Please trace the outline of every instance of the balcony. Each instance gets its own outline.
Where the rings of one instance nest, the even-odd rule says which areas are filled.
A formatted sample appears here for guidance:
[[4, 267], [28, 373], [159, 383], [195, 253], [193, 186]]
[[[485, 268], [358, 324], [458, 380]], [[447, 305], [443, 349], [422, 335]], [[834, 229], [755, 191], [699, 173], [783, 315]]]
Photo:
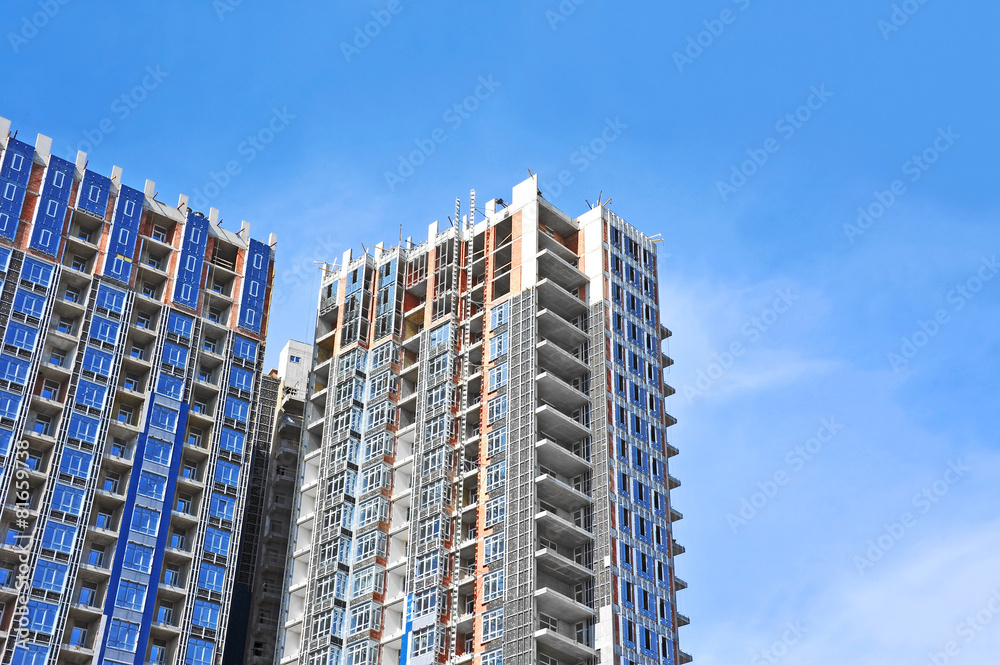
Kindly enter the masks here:
[[690, 619], [685, 615], [677, 613], [678, 626], [685, 626], [690, 624]]
[[549, 540], [568, 547], [575, 547], [592, 542], [592, 534], [562, 517], [547, 510], [544, 510], [536, 514], [537, 527], [539, 534]]
[[587, 333], [560, 316], [547, 309], [541, 309], [536, 315], [539, 331], [543, 338], [552, 341], [568, 351], [572, 351], [586, 342], [588, 338]]
[[691, 655], [685, 652], [678, 650], [678, 662], [681, 665], [692, 662], [693, 659]]
[[554, 470], [568, 477], [573, 477], [592, 469], [590, 463], [570, 450], [549, 439], [542, 439], [536, 443], [536, 452], [538, 463], [543, 466]]
[[595, 610], [551, 588], [547, 587], [538, 589], [534, 593], [538, 611], [563, 621], [574, 623], [594, 618], [596, 614]]
[[535, 412], [537, 417], [539, 430], [547, 435], [554, 435], [557, 439], [565, 441], [576, 441], [590, 435], [590, 428], [571, 418], [549, 404], [542, 404], [536, 408]]
[[577, 642], [575, 638], [565, 635], [550, 628], [543, 628], [535, 631], [534, 636], [541, 649], [559, 658], [569, 658], [574, 662], [597, 658], [597, 651], [584, 643]]
[[572, 412], [589, 403], [589, 397], [576, 388], [549, 372], [542, 372], [536, 376], [537, 390], [541, 400], [566, 412]]
[[594, 575], [593, 570], [566, 557], [550, 547], [546, 547], [535, 551], [535, 558], [540, 570], [567, 584], [576, 584]]
[[550, 249], [544, 249], [536, 255], [538, 266], [538, 274], [540, 278], [549, 279], [568, 291], [574, 291], [587, 284], [589, 279], [576, 267], [575, 263], [571, 263]]
[[544, 371], [552, 373], [565, 381], [571, 381], [589, 372], [589, 366], [585, 363], [550, 340], [541, 340], [536, 346], [538, 357], [538, 364]]
[[567, 320], [571, 321], [588, 311], [588, 305], [575, 295], [571, 293], [561, 286], [549, 279], [543, 279], [537, 283], [536, 287], [538, 292], [540, 308], [550, 310]]
[[573, 511], [591, 503], [591, 498], [553, 475], [543, 474], [535, 477], [537, 494], [539, 499], [548, 503], [556, 505], [569, 511]]

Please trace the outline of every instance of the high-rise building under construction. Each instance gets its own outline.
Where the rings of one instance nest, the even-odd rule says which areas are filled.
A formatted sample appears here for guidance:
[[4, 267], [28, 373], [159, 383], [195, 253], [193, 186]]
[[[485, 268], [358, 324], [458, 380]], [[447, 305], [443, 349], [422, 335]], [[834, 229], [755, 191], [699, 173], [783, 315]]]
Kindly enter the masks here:
[[515, 187], [509, 205], [496, 198], [462, 216], [458, 203], [451, 226], [430, 225], [427, 242], [375, 248], [325, 270], [319, 303], [278, 655], [280, 663], [365, 665], [451, 663], [481, 665], [686, 663], [692, 659], [678, 648], [678, 627], [688, 622], [676, 609], [675, 592], [686, 585], [675, 575], [674, 558], [684, 550], [673, 538], [672, 523], [682, 516], [671, 507], [670, 491], [680, 483], [668, 473], [668, 459], [678, 451], [668, 443], [665, 398], [674, 392], [663, 380], [663, 369], [672, 362], [660, 348], [669, 331], [659, 320], [656, 243], [600, 204], [573, 220], [540, 196], [534, 176]]
[[214, 665], [223, 648], [254, 439], [270, 436], [272, 422], [261, 422], [258, 409], [275, 240], [251, 240], [246, 223], [237, 232], [221, 229], [215, 209], [206, 216], [189, 209], [184, 195], [175, 206], [157, 201], [151, 180], [140, 191], [124, 185], [117, 166], [109, 177], [88, 169], [84, 152], [73, 163], [51, 154], [51, 139], [40, 135], [34, 147], [9, 135], [10, 122], [0, 119], [0, 336], [0, 503], [0, 659], [18, 665], [117, 663]]

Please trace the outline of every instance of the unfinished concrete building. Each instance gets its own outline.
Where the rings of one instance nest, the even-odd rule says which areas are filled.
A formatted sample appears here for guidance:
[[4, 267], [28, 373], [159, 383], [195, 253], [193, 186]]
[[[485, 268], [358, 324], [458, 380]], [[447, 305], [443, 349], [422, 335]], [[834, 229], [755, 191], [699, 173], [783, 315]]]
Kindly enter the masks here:
[[668, 459], [678, 452], [666, 439], [673, 420], [663, 407], [673, 390], [663, 382], [663, 369], [671, 363], [660, 348], [669, 331], [660, 321], [655, 242], [601, 205], [572, 219], [541, 197], [535, 176], [516, 186], [509, 206], [496, 198], [462, 218], [457, 201], [453, 226], [430, 225], [427, 242], [385, 248], [381, 243], [357, 259], [348, 251], [339, 267], [328, 267], [321, 286], [279, 646], [280, 664], [457, 663], [481, 665], [674, 664], [692, 660], [678, 647], [678, 628], [688, 622], [676, 609], [675, 593], [686, 585], [675, 575], [674, 560], [684, 549], [673, 539], [672, 524], [682, 516], [671, 506], [670, 491], [680, 483], [668, 473]]

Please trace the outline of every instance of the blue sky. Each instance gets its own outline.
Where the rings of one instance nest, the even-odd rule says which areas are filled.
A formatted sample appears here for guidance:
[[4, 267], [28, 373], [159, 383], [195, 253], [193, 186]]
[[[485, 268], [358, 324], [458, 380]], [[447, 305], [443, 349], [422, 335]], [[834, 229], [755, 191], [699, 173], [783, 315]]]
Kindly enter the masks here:
[[682, 630], [682, 646], [701, 663], [987, 663], [1000, 651], [1000, 624], [990, 597], [1000, 586], [997, 330], [1000, 320], [996, 118], [997, 4], [927, 0], [814, 3], [734, 1], [643, 3], [584, 0], [490, 3], [364, 1], [333, 9], [302, 2], [99, 3], [7, 1], [0, 12], [0, 110], [30, 142], [39, 131], [53, 137], [55, 154], [72, 159], [83, 144], [98, 172], [122, 165], [126, 185], [155, 179], [161, 201], [173, 202], [182, 191], [218, 208], [228, 229], [247, 219], [256, 238], [278, 233], [278, 261], [269, 358], [289, 336], [308, 340], [319, 275], [312, 261], [336, 259], [348, 246], [426, 234], [426, 225], [451, 213], [455, 196], [506, 197], [529, 169], [540, 175], [544, 195], [573, 215], [603, 191], [616, 213], [651, 233], [662, 233], [661, 292], [665, 322], [672, 329], [673, 441], [682, 451], [670, 470], [684, 481], [673, 500], [686, 517], [675, 528], [688, 553], [678, 558], [678, 572], [690, 585], [678, 602], [693, 623]]

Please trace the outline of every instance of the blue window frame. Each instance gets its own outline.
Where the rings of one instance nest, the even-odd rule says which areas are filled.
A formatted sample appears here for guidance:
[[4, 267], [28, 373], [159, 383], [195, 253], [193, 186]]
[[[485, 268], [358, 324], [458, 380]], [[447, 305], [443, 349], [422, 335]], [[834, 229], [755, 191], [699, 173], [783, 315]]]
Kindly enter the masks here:
[[27, 601], [27, 607], [28, 629], [47, 634], [52, 634], [58, 611], [58, 606], [54, 604], [32, 599]]
[[68, 567], [64, 564], [44, 559], [39, 559], [36, 563], [35, 571], [32, 580], [32, 585], [37, 588], [58, 593], [62, 592], [65, 584], [65, 580]]
[[11, 441], [13, 437], [13, 432], [9, 430], [0, 428], [0, 456], [7, 454], [9, 450]]
[[206, 551], [226, 556], [228, 552], [231, 540], [231, 533], [212, 527], [208, 527], [206, 531], [205, 546]]
[[178, 412], [163, 405], [155, 403], [151, 410], [150, 419], [150, 424], [155, 427], [171, 432], [176, 432]]
[[138, 611], [142, 611], [146, 596], [147, 590], [146, 585], [133, 581], [122, 579], [119, 584], [115, 604], [118, 607]]
[[48, 657], [49, 651], [49, 646], [38, 644], [28, 644], [20, 643], [14, 648], [12, 663], [14, 665], [44, 665]]
[[160, 374], [157, 380], [157, 392], [175, 399], [182, 399], [184, 381], [180, 378], [171, 376], [166, 374]]
[[99, 420], [77, 413], [73, 413], [70, 418], [68, 429], [68, 433], [71, 438], [76, 438], [86, 442], [95, 443], [99, 426]]
[[191, 335], [193, 319], [172, 310], [168, 315], [167, 330], [176, 334], [184, 338], [190, 338]]
[[222, 449], [239, 454], [243, 454], [245, 434], [224, 426], [221, 432], [221, 445]]
[[212, 629], [217, 629], [220, 606], [197, 598], [194, 603], [193, 614], [193, 621], [194, 625]]
[[213, 492], [210, 504], [210, 515], [224, 519], [232, 520], [235, 506], [235, 499]]
[[63, 451], [59, 468], [61, 473], [70, 475], [85, 479], [88, 477], [92, 461], [92, 455], [79, 450], [67, 447]]
[[187, 654], [184, 661], [185, 665], [211, 665], [214, 661], [214, 643], [195, 638], [190, 638], [188, 642]]
[[249, 410], [249, 403], [245, 401], [232, 396], [227, 396], [225, 407], [225, 416], [236, 420], [246, 424]]
[[97, 306], [118, 314], [121, 314], [124, 306], [125, 296], [124, 292], [112, 288], [102, 283], [98, 288], [96, 300]]
[[114, 344], [117, 342], [120, 325], [119, 323], [109, 320], [99, 316], [94, 316], [90, 329], [91, 336], [105, 343]]
[[240, 471], [240, 465], [229, 462], [225, 460], [218, 460], [216, 467], [215, 477], [215, 481], [234, 487], [238, 486]]
[[16, 384], [24, 384], [27, 377], [29, 366], [29, 362], [7, 355], [0, 355], [0, 378]]
[[16, 418], [22, 399], [21, 395], [0, 391], [0, 416], [11, 419]]
[[133, 513], [131, 523], [131, 529], [135, 532], [153, 536], [157, 535], [160, 517], [160, 512], [153, 509], [140, 506], [136, 506]]
[[166, 486], [166, 477], [143, 470], [140, 474], [137, 489], [138, 494], [144, 496], [158, 500], [163, 500]]
[[185, 348], [169, 342], [165, 342], [164, 347], [163, 358], [164, 362], [183, 368], [186, 366], [188, 350]]
[[34, 328], [14, 321], [10, 321], [7, 326], [4, 341], [5, 343], [27, 351], [34, 351], [36, 340], [39, 332]]
[[147, 437], [144, 453], [144, 459], [164, 465], [169, 467], [172, 451], [172, 443], [151, 437]]
[[253, 362], [257, 361], [256, 360], [258, 344], [248, 339], [238, 336], [236, 336], [234, 340], [234, 354], [238, 357]]
[[490, 311], [490, 328], [491, 330], [506, 323], [509, 315], [509, 301], [504, 301], [504, 302], [494, 307]]
[[53, 270], [51, 266], [31, 258], [25, 258], [21, 272], [21, 279], [29, 281], [44, 287], [50, 286]]
[[223, 590], [225, 574], [225, 569], [221, 567], [206, 563], [202, 563], [199, 574], [198, 583], [199, 587], [213, 591], [217, 591], [221, 592]]
[[46, 300], [43, 296], [18, 289], [15, 294], [13, 310], [17, 312], [37, 318], [40, 318], [44, 310]]
[[83, 496], [83, 490], [57, 483], [53, 491], [53, 509], [75, 515], [79, 515], [82, 504]]
[[151, 569], [152, 561], [154, 552], [153, 548], [144, 546], [133, 542], [128, 542], [125, 547], [123, 566], [126, 568], [148, 574]]
[[42, 535], [42, 548], [51, 549], [58, 552], [69, 553], [72, 551], [75, 539], [76, 531], [76, 527], [72, 525], [52, 520], [48, 520]]
[[238, 389], [247, 391], [251, 391], [253, 387], [253, 372], [242, 368], [234, 366], [230, 368], [229, 381], [229, 385]]
[[112, 363], [113, 356], [109, 353], [104, 352], [88, 346], [85, 352], [82, 365], [83, 369], [105, 377], [109, 376]]
[[108, 632], [108, 646], [116, 649], [133, 652], [136, 651], [140, 625], [118, 619], [113, 619], [110, 624]]
[[76, 402], [86, 406], [99, 409], [103, 408], [107, 391], [107, 387], [81, 379], [76, 392]]

